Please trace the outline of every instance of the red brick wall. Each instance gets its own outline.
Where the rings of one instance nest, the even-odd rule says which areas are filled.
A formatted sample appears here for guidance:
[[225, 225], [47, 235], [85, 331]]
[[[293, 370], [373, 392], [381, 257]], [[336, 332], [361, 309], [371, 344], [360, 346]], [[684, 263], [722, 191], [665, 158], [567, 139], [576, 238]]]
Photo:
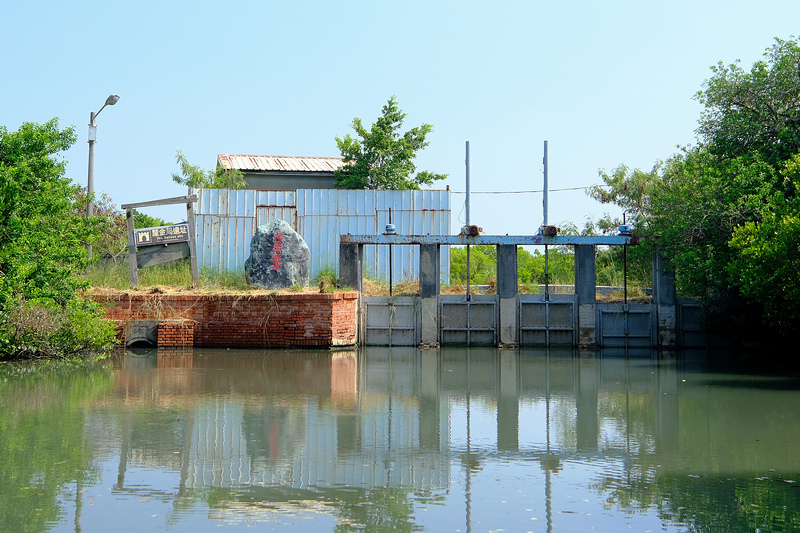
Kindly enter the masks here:
[[157, 342], [159, 347], [175, 348], [178, 347], [190, 347], [194, 345], [194, 321], [183, 319], [176, 320], [164, 320], [159, 322], [157, 328]]
[[[132, 320], [164, 320], [164, 339], [170, 338], [171, 346], [185, 346], [190, 334], [195, 347], [320, 347], [352, 345], [356, 342], [356, 315], [358, 292], [348, 293], [256, 295], [125, 294], [95, 296], [96, 300], [107, 307], [106, 317], [122, 324]], [[162, 324], [159, 324], [159, 346], [162, 342]], [[191, 333], [187, 326], [179, 321], [192, 323]]]

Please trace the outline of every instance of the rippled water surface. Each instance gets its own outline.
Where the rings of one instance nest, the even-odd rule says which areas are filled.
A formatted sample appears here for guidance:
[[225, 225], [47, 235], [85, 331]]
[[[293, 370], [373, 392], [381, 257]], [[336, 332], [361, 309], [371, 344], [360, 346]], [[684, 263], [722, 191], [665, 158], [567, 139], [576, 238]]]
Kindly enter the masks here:
[[199, 350], [128, 353], [98, 364], [56, 363], [0, 366], [0, 531], [210, 531], [246, 528], [259, 531], [642, 531], [800, 531], [800, 381], [794, 373], [725, 367], [701, 352], [661, 358], [648, 354], [579, 354], [568, 351], [372, 348], [341, 352]]

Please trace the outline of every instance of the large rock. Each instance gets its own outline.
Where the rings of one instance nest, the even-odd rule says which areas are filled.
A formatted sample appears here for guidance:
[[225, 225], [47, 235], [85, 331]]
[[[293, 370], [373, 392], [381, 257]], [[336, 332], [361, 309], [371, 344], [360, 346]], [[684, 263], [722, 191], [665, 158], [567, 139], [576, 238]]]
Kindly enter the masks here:
[[310, 251], [303, 238], [285, 221], [279, 220], [266, 225], [259, 226], [251, 241], [250, 248], [250, 255], [245, 263], [245, 275], [248, 284], [265, 289], [285, 289], [296, 285], [307, 286], [309, 282]]

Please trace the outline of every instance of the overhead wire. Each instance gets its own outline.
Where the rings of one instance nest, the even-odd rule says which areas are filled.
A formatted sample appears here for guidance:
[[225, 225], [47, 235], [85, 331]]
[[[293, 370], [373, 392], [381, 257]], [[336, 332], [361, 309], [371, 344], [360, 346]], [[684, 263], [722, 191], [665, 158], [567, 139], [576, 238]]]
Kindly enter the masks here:
[[[523, 190], [519, 191], [471, 191], [470, 194], [520, 194], [541, 193], [545, 190]], [[585, 186], [583, 187], [557, 188], [548, 189], [551, 192], [582, 190], [590, 189], [595, 186]], [[466, 194], [466, 191], [457, 191], [450, 189], [450, 192], [454, 194]], [[602, 188], [608, 185], [600, 185]]]
[[[532, 190], [510, 191], [470, 191], [470, 194], [489, 194], [493, 195], [508, 194], [529, 194], [542, 193], [545, 191], [543, 190]], [[549, 189], [549, 192], [574, 191], [577, 190], [586, 190], [595, 187], [607, 187], [609, 186], [604, 184], [602, 185], [597, 185], [578, 187], [559, 188]], [[464, 222], [461, 218], [466, 205], [462, 205], [462, 208], [457, 217], [459, 221], [463, 224]], [[466, 191], [456, 191], [448, 188], [448, 192], [455, 194], [466, 194]]]

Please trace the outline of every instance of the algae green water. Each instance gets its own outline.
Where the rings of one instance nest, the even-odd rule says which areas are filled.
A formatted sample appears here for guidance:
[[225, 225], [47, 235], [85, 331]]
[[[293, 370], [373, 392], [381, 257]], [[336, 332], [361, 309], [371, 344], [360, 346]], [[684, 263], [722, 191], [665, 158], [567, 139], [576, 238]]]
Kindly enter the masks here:
[[0, 364], [0, 531], [211, 531], [233, 529], [264, 531], [791, 531], [800, 530], [800, 385], [797, 374], [719, 365], [704, 352], [659, 357], [653, 354], [604, 353], [588, 355], [565, 351], [458, 349], [426, 350], [372, 347], [355, 351], [263, 351], [207, 350], [130, 352], [99, 363]]

